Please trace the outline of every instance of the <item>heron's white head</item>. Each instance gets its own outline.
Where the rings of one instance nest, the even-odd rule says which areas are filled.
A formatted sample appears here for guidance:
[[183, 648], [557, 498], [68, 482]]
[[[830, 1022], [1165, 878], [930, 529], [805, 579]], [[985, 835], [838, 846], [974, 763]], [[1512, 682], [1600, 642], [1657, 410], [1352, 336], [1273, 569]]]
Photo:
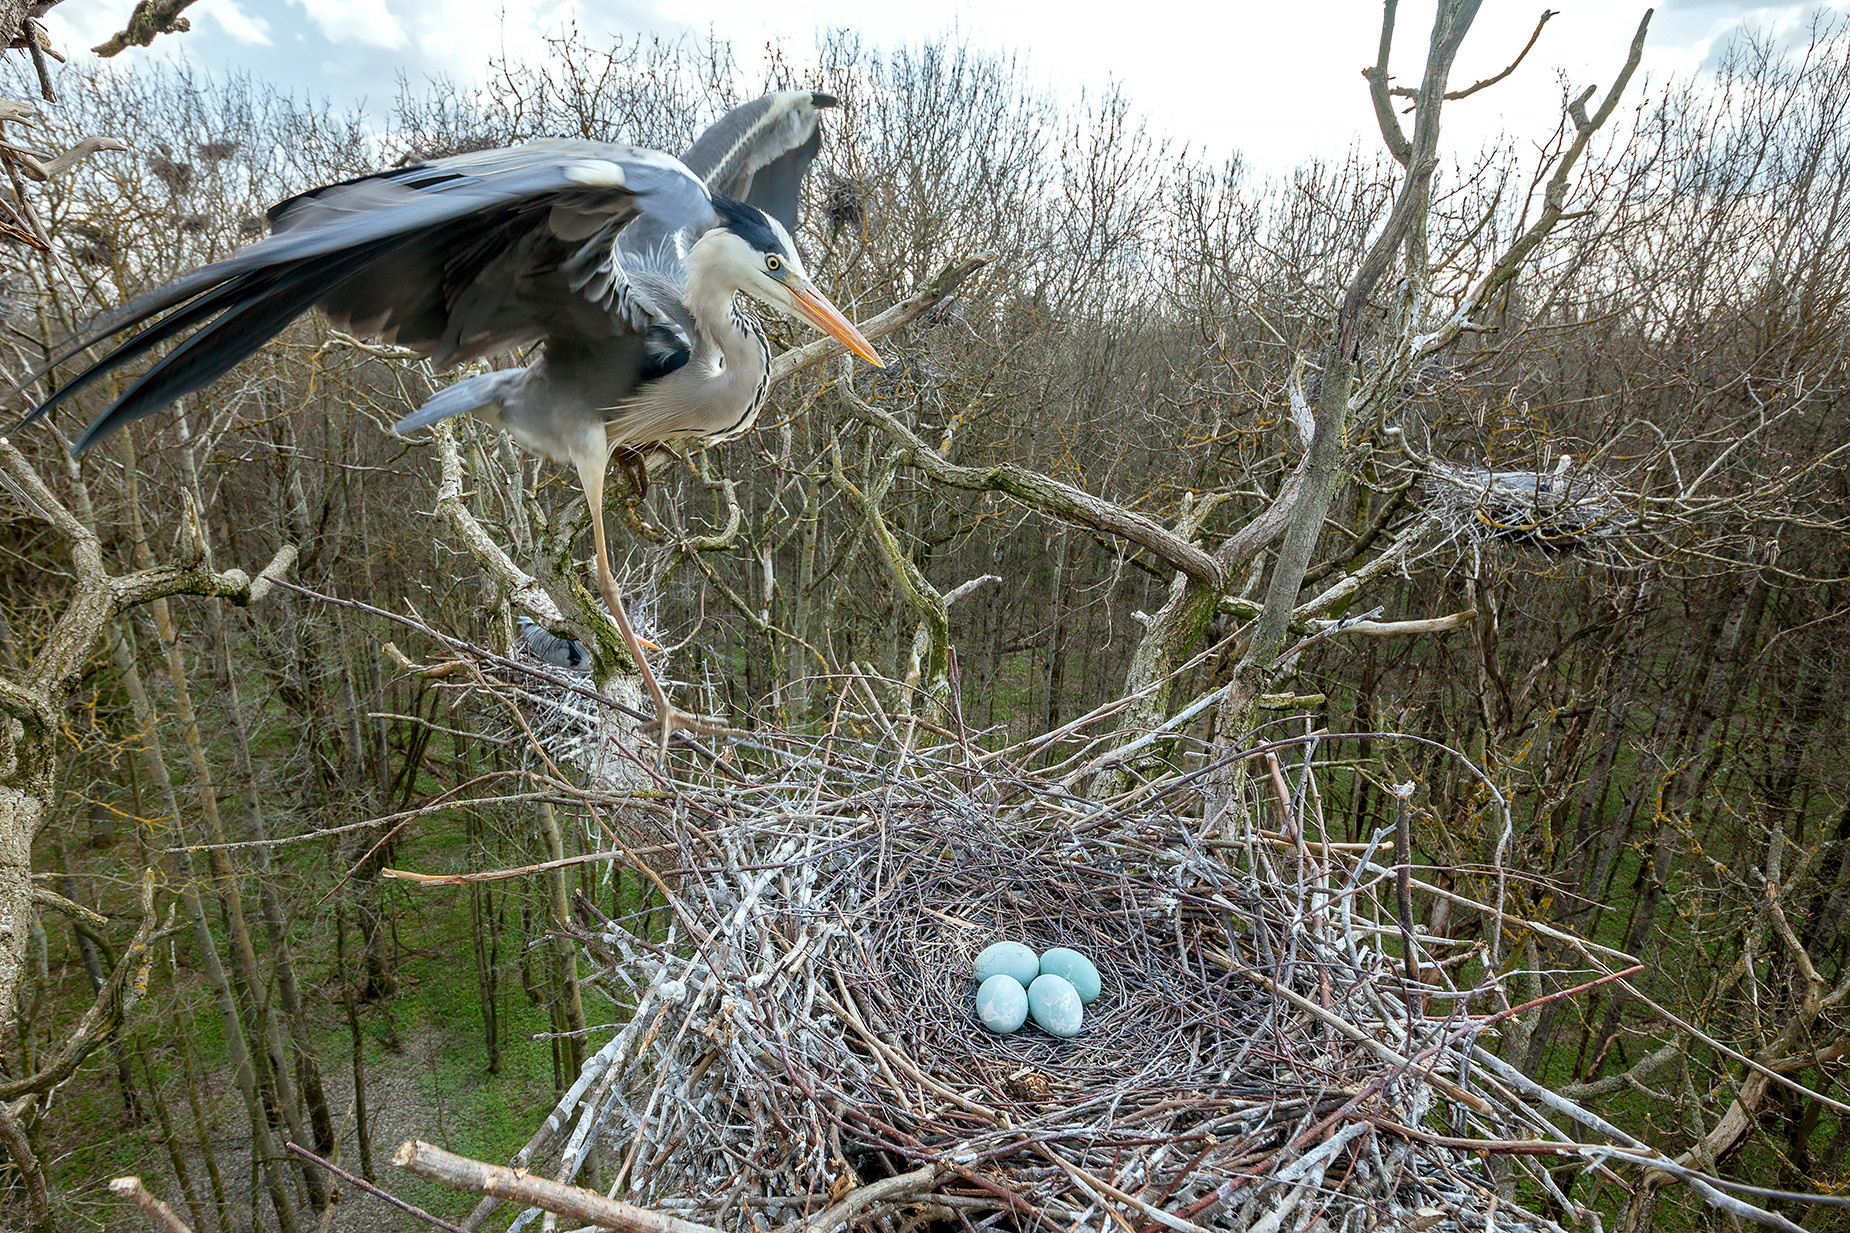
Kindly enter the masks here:
[[698, 267], [704, 266], [741, 292], [790, 317], [805, 319], [878, 368], [885, 365], [869, 341], [808, 279], [794, 241], [779, 222], [754, 206], [715, 194], [714, 207], [723, 222], [702, 235], [689, 254], [690, 283]]

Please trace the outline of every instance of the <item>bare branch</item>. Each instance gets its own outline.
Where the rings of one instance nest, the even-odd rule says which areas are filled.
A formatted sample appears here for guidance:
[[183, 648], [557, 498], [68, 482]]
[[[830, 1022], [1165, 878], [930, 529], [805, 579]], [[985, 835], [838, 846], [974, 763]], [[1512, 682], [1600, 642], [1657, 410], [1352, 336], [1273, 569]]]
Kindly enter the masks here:
[[473, 1160], [420, 1141], [406, 1140], [394, 1156], [394, 1164], [414, 1174], [457, 1189], [482, 1194], [563, 1215], [619, 1233], [720, 1233], [710, 1227], [603, 1197], [595, 1192], [557, 1183], [524, 1172]]
[[[924, 314], [948, 297], [973, 274], [995, 259], [995, 254], [988, 253], [949, 264], [910, 297], [858, 326], [862, 334], [871, 341], [893, 333]], [[847, 348], [832, 338], [823, 338], [777, 356], [772, 363], [769, 381], [773, 385], [799, 371], [847, 353]]]
[[194, 1233], [172, 1208], [149, 1191], [138, 1176], [125, 1176], [112, 1179], [108, 1184], [110, 1190], [119, 1195], [133, 1199], [157, 1226], [167, 1233]]
[[190, 28], [190, 20], [180, 15], [195, 0], [139, 0], [124, 29], [91, 50], [100, 57], [110, 58], [133, 46], [149, 47], [158, 35], [187, 32]]
[[1215, 557], [1149, 518], [1044, 475], [1009, 464], [981, 467], [959, 466], [948, 461], [890, 413], [863, 400], [845, 383], [839, 386], [853, 414], [885, 432], [903, 448], [902, 460], [920, 468], [935, 480], [963, 490], [1004, 492], [1039, 510], [1123, 538], [1151, 551], [1173, 568], [1218, 588], [1223, 585], [1224, 571]]
[[[1379, 637], [1389, 637], [1444, 632], [1464, 627], [1479, 616], [1475, 608], [1434, 618], [1387, 621], [1361, 621], [1345, 625], [1336, 632]], [[1314, 620], [1310, 623], [1313, 629], [1323, 625], [1322, 621]]]
[[1362, 71], [1369, 83], [1371, 100], [1384, 143], [1396, 161], [1405, 166], [1411, 157], [1411, 144], [1406, 136], [1394, 111], [1390, 94], [1388, 69], [1398, 0], [1384, 0], [1377, 63], [1371, 68]]
[[1511, 75], [1520, 65], [1535, 45], [1549, 20], [1559, 12], [1544, 9], [1532, 34], [1514, 60], [1502, 71], [1461, 90], [1449, 92], [1444, 97], [1449, 101], [1456, 101], [1493, 86]]
[[461, 1228], [395, 1196], [362, 1178], [355, 1175], [293, 1142], [284, 1144], [290, 1152], [325, 1169], [360, 1189], [412, 1216], [449, 1233], [465, 1233]]
[[554, 599], [538, 581], [519, 567], [493, 539], [469, 510], [463, 498], [464, 484], [462, 459], [453, 434], [446, 424], [432, 425], [432, 436], [438, 449], [442, 477], [437, 496], [438, 508], [474, 558], [517, 607], [543, 624], [556, 624], [566, 619]]
[[1461, 300], [1458, 306], [1434, 332], [1414, 339], [1411, 358], [1416, 360], [1444, 348], [1467, 327], [1474, 313], [1517, 274], [1516, 273], [1564, 217], [1569, 179], [1595, 133], [1607, 122], [1640, 62], [1652, 12], [1647, 10], [1640, 22], [1621, 71], [1592, 117], [1585, 116], [1584, 104], [1594, 91], [1590, 88], [1570, 105], [1570, 113], [1577, 130], [1575, 139], [1561, 156], [1544, 192], [1544, 207], [1534, 223], [1514, 242], [1500, 261]]
[[64, 1040], [55, 1058], [39, 1070], [23, 1078], [0, 1083], [0, 1101], [8, 1101], [50, 1089], [71, 1076], [86, 1057], [120, 1024], [147, 991], [151, 969], [157, 917], [154, 908], [154, 870], [144, 871], [141, 892], [142, 920], [108, 980], [104, 983], [89, 1009], [65, 1031]]

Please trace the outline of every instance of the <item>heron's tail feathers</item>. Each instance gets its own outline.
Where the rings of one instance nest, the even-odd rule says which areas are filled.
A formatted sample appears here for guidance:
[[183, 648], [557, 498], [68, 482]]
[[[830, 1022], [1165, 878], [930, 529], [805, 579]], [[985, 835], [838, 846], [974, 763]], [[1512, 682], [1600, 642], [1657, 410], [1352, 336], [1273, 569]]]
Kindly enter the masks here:
[[499, 423], [502, 401], [526, 375], [524, 368], [486, 372], [451, 385], [437, 393], [412, 414], [393, 425], [393, 433], [401, 437], [456, 415], [485, 410], [489, 413], [481, 417]]

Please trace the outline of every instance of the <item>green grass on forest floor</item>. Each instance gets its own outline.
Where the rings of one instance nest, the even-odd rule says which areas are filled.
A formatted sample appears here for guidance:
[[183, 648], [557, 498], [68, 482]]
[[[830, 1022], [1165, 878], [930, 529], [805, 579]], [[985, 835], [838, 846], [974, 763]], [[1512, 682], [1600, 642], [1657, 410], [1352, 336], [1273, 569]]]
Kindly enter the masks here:
[[[475, 965], [474, 936], [466, 888], [429, 889], [384, 885], [395, 940], [397, 993], [380, 1003], [360, 1006], [373, 1156], [379, 1183], [436, 1214], [457, 1216], [474, 1206], [471, 1198], [396, 1173], [389, 1161], [399, 1142], [413, 1136], [480, 1159], [503, 1161], [526, 1142], [556, 1098], [550, 1007], [530, 1000], [522, 985], [517, 891], [508, 890], [498, 958], [499, 1073], [490, 1075]], [[249, 1124], [232, 1078], [219, 1011], [202, 973], [182, 968], [176, 981], [169, 970], [157, 972], [154, 988], [130, 1019], [127, 1041], [135, 1087], [145, 1101], [147, 1088], [137, 1044], [152, 1064], [204, 1209], [195, 1233], [218, 1228], [186, 1094], [171, 1008], [179, 1000], [179, 1021], [207, 1084], [208, 1118], [235, 1226], [249, 1222]], [[93, 1055], [47, 1121], [44, 1147], [53, 1185], [65, 1197], [72, 1227], [138, 1229], [141, 1216], [102, 1189], [109, 1178], [133, 1172], [184, 1214], [184, 1195], [151, 1110], [139, 1119], [127, 1117], [113, 1063], [104, 1049]], [[337, 1127], [351, 1106], [351, 1040], [332, 963], [334, 922], [331, 911], [296, 928], [293, 940], [316, 1053]], [[580, 985], [593, 1050], [624, 1012], [590, 983]], [[340, 1228], [397, 1228], [396, 1216], [377, 1224], [365, 1216], [379, 1201], [349, 1192]], [[74, 999], [88, 990], [73, 953], [54, 966], [54, 983]], [[422, 846], [416, 865], [455, 864], [463, 854]], [[351, 1128], [343, 1140], [341, 1163], [357, 1172], [359, 1155]], [[352, 963], [360, 941], [349, 917], [347, 945]], [[189, 930], [176, 939], [182, 960], [192, 953]], [[542, 973], [549, 957], [541, 947], [530, 960]], [[266, 1198], [260, 1228], [275, 1227]]]

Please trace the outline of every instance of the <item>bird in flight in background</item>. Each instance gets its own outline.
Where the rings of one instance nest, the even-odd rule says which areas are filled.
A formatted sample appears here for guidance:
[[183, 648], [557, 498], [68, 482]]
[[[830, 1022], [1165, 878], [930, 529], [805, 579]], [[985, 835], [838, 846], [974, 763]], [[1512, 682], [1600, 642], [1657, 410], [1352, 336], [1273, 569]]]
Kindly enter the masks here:
[[752, 427], [767, 392], [771, 357], [763, 329], [738, 301], [740, 294], [811, 323], [875, 366], [883, 363], [866, 337], [809, 281], [793, 238], [801, 184], [820, 147], [820, 110], [837, 104], [826, 94], [790, 90], [768, 95], [721, 116], [681, 158], [628, 145], [560, 138], [456, 155], [310, 190], [270, 209], [271, 236], [112, 313], [68, 342], [26, 385], [96, 344], [119, 339], [112, 350], [45, 399], [17, 426], [22, 428], [124, 364], [185, 336], [91, 423], [73, 447], [78, 451], [224, 376], [311, 306], [320, 306], [334, 324], [408, 348], [442, 368], [540, 342], [539, 354], [525, 367], [485, 372], [450, 385], [393, 427], [402, 435], [466, 412], [504, 429], [521, 447], [576, 469], [590, 508], [598, 587], [653, 697], [663, 748], [674, 728], [701, 726], [670, 704], [624, 611], [609, 563], [603, 512], [604, 479], [618, 451], [636, 465], [656, 446], [732, 437]]

